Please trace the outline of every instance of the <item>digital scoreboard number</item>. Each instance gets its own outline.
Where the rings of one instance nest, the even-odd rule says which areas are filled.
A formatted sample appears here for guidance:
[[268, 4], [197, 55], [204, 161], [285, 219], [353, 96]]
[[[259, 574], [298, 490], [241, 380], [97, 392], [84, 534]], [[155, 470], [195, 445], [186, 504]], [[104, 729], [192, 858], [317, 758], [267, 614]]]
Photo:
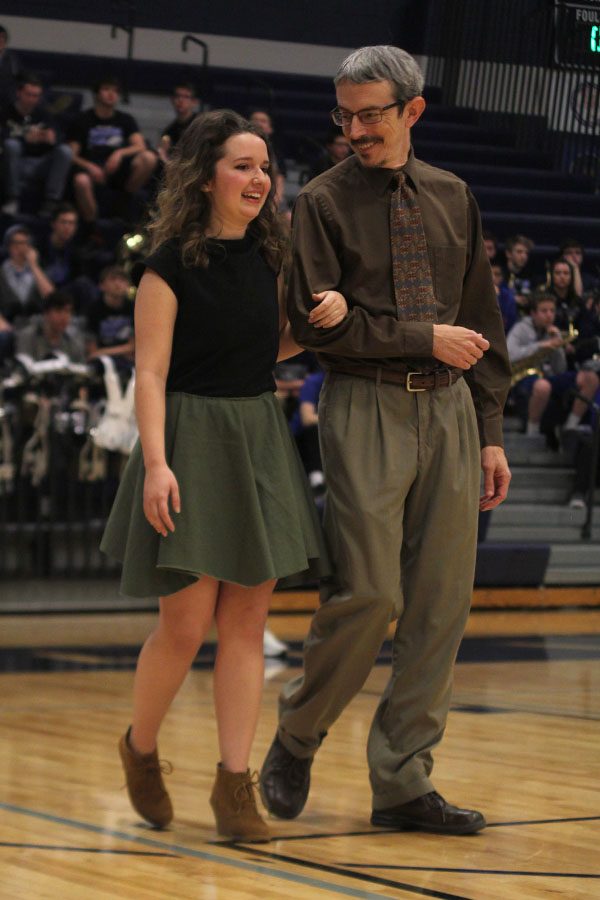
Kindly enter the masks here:
[[555, 0], [555, 29], [554, 58], [556, 63], [561, 65], [587, 69], [600, 68], [600, 0], [590, 0], [586, 3], [566, 2]]

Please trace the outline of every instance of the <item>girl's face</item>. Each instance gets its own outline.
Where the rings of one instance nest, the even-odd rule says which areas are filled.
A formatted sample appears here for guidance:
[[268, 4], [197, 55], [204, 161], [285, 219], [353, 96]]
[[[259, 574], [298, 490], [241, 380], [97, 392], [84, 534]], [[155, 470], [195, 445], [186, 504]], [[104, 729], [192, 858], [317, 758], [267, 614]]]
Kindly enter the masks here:
[[208, 232], [210, 236], [217, 236], [234, 238], [243, 236], [248, 225], [259, 213], [267, 199], [271, 185], [270, 166], [266, 144], [263, 139], [251, 133], [245, 133], [231, 136], [223, 146], [224, 155], [216, 163], [214, 177], [202, 188], [209, 194], [211, 203], [211, 214]]

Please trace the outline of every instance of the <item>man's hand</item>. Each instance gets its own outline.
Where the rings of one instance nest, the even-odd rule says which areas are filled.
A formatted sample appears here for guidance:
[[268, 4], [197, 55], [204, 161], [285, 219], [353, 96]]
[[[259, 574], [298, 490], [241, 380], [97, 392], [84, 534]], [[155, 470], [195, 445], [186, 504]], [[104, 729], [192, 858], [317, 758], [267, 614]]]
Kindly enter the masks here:
[[107, 159], [104, 165], [104, 170], [105, 174], [111, 175], [115, 173], [118, 169], [121, 164], [123, 157], [121, 150], [114, 150]]
[[450, 366], [467, 370], [479, 360], [490, 346], [488, 341], [482, 335], [464, 327], [439, 324], [433, 324], [433, 356]]
[[481, 451], [481, 463], [484, 479], [483, 493], [480, 499], [479, 510], [484, 511], [493, 509], [506, 499], [510, 481], [512, 477], [504, 451], [500, 446], [486, 446]]
[[88, 162], [86, 166], [86, 169], [91, 178], [93, 182], [99, 184], [103, 184], [106, 180], [105, 172], [101, 167], [94, 163]]
[[317, 328], [331, 328], [340, 323], [346, 317], [348, 310], [347, 303], [343, 295], [336, 291], [329, 290], [312, 294], [312, 299], [317, 305], [310, 313], [308, 321]]

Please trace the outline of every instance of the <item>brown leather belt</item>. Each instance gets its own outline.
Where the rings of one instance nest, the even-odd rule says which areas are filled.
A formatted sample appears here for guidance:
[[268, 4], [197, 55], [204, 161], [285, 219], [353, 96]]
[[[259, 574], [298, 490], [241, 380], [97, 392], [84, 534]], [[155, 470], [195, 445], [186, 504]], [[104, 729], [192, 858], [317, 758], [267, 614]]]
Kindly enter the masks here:
[[331, 372], [365, 378], [379, 382], [395, 384], [400, 385], [410, 392], [416, 392], [432, 390], [443, 387], [448, 387], [456, 383], [463, 374], [463, 370], [457, 369], [442, 368], [426, 373], [415, 371], [398, 371], [375, 366], [365, 366], [358, 369], [336, 365], [327, 369]]

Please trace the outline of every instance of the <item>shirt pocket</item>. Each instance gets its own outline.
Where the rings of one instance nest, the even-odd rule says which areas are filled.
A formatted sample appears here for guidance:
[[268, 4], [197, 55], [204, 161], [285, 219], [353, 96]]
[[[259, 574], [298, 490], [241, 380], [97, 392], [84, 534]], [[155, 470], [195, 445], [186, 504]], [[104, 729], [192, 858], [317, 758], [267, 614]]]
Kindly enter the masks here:
[[466, 246], [437, 246], [430, 248], [430, 258], [434, 291], [439, 308], [440, 320], [445, 312], [456, 314], [462, 298], [462, 291], [466, 265]]

